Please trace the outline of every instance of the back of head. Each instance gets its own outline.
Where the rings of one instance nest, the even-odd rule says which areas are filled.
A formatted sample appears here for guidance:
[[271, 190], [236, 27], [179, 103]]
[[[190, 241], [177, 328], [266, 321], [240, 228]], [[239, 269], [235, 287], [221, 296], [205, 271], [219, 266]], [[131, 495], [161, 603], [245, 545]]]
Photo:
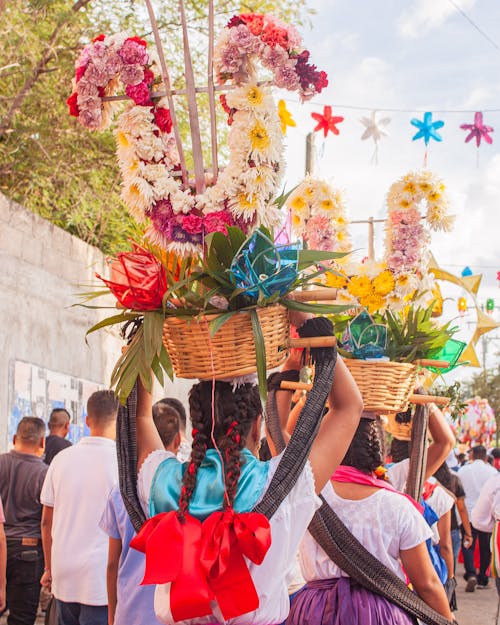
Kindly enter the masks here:
[[183, 479], [183, 489], [179, 505], [181, 515], [187, 511], [190, 499], [196, 485], [196, 475], [207, 449], [213, 449], [212, 434], [224, 459], [225, 480], [228, 497], [227, 504], [232, 505], [236, 494], [240, 473], [241, 453], [253, 424], [262, 413], [262, 406], [257, 386], [250, 384], [243, 384], [233, 389], [231, 383], [220, 381], [215, 382], [215, 387], [209, 382], [202, 381], [192, 387], [189, 397], [190, 413], [193, 430], [193, 437], [191, 459]]
[[89, 427], [99, 429], [113, 425], [116, 420], [118, 411], [119, 404], [113, 391], [109, 390], [101, 390], [93, 393], [89, 398], [87, 404], [87, 418]]
[[164, 447], [167, 448], [172, 444], [176, 436], [180, 431], [180, 420], [179, 413], [170, 405], [162, 401], [153, 404], [152, 411], [153, 420], [158, 431]]
[[340, 464], [350, 466], [368, 474], [372, 472], [383, 464], [383, 458], [382, 447], [376, 421], [371, 419], [366, 419], [362, 418], [360, 422], [344, 458]]
[[70, 413], [64, 408], [54, 408], [51, 412], [48, 423], [49, 430], [52, 432], [56, 432], [65, 428], [70, 424], [71, 418]]
[[410, 441], [406, 441], [393, 438], [391, 444], [391, 454], [393, 462], [397, 463], [402, 461], [410, 457]]
[[474, 460], [486, 460], [487, 456], [487, 452], [486, 448], [482, 445], [477, 445], [471, 449], [471, 453], [473, 461]]
[[15, 437], [15, 449], [35, 450], [40, 447], [43, 447], [43, 441], [45, 437], [46, 427], [44, 421], [37, 417], [27, 416], [22, 418], [18, 424]]
[[156, 403], [158, 404], [162, 403], [172, 407], [177, 413], [180, 421], [180, 428], [184, 431], [186, 430], [187, 418], [186, 411], [183, 404], [179, 399], [171, 397], [167, 397], [160, 400]]

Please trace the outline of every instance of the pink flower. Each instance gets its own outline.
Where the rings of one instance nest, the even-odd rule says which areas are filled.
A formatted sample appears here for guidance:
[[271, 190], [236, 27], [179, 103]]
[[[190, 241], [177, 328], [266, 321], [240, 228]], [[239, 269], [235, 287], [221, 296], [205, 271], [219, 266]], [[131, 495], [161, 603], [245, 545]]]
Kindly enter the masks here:
[[207, 214], [204, 218], [204, 225], [206, 233], [219, 232], [227, 235], [227, 226], [232, 226], [234, 223], [231, 215], [227, 210], [222, 210]]
[[266, 44], [270, 46], [274, 47], [278, 45], [285, 49], [288, 49], [288, 34], [286, 29], [272, 24], [268, 24], [264, 29], [261, 36], [262, 41]]
[[146, 106], [150, 106], [153, 104], [150, 98], [150, 94], [148, 86], [143, 82], [136, 85], [127, 85], [126, 89], [126, 93], [137, 105]]
[[318, 250], [327, 251], [334, 249], [335, 244], [333, 240], [334, 232], [330, 219], [323, 215], [315, 215], [309, 219], [306, 225], [306, 230], [303, 237], [308, 240], [310, 248]]
[[97, 129], [101, 122], [101, 111], [91, 110], [81, 110], [78, 118], [81, 124], [85, 127], [89, 129]]
[[395, 225], [401, 223], [401, 222], [403, 218], [403, 211], [399, 210], [395, 210], [390, 212], [390, 219], [392, 224]]
[[170, 113], [169, 109], [159, 107], [154, 112], [154, 116], [155, 122], [160, 131], [170, 133], [172, 129], [172, 122]]
[[190, 234], [197, 234], [203, 232], [203, 219], [196, 215], [191, 213], [192, 214], [185, 215], [182, 220], [182, 226], [185, 231]]
[[228, 44], [237, 48], [239, 52], [250, 53], [255, 49], [255, 36], [251, 32], [247, 26], [242, 24], [231, 29], [228, 40]]
[[387, 262], [388, 268], [396, 272], [401, 271], [405, 266], [405, 258], [404, 254], [400, 251], [393, 251], [387, 258]]
[[273, 69], [286, 63], [290, 59], [287, 53], [282, 47], [272, 47], [266, 46], [263, 52], [262, 57], [262, 61], [265, 67]]
[[136, 85], [144, 80], [144, 72], [142, 67], [138, 64], [126, 64], [122, 66], [120, 73], [120, 77], [122, 81], [125, 85]]
[[149, 211], [149, 216], [151, 220], [153, 228], [163, 237], [167, 239], [171, 239], [172, 229], [172, 222], [174, 215], [170, 200], [166, 200], [164, 199], [156, 202]]
[[106, 58], [106, 66], [108, 73], [110, 79], [119, 74], [123, 66], [123, 62], [121, 58], [118, 53], [113, 50], [110, 50]]
[[98, 65], [94, 62], [90, 62], [87, 67], [85, 74], [85, 79], [90, 82], [98, 86], [104, 87], [109, 81], [109, 76], [108, 71], [105, 65]]
[[108, 48], [100, 39], [89, 46], [88, 47], [90, 58], [93, 59], [102, 58], [106, 56]]
[[99, 88], [95, 84], [88, 81], [86, 77], [83, 77], [78, 83], [76, 89], [78, 94], [84, 96], [97, 96], [99, 92]]
[[77, 100], [78, 106], [81, 112], [84, 110], [93, 111], [101, 111], [101, 105], [102, 107], [101, 99], [96, 95], [90, 95], [78, 94]]
[[223, 49], [221, 57], [221, 67], [220, 69], [221, 73], [233, 73], [239, 70], [242, 63], [242, 57], [240, 52], [237, 47], [233, 46], [228, 46]]
[[416, 225], [420, 224], [421, 220], [421, 216], [418, 210], [414, 208], [412, 208], [405, 211], [403, 217], [402, 221], [407, 224]]
[[302, 44], [302, 40], [300, 35], [296, 28], [292, 25], [287, 26], [288, 47], [290, 50], [293, 49], [300, 48]]
[[274, 74], [276, 85], [277, 87], [286, 89], [292, 91], [298, 89], [300, 85], [299, 78], [295, 69], [296, 60], [289, 60], [283, 65], [276, 68]]
[[152, 71], [148, 68], [147, 67], [144, 71], [144, 82], [149, 85], [153, 84], [155, 77], [153, 71]]
[[137, 64], [144, 65], [148, 63], [149, 59], [143, 40], [138, 40], [143, 43], [139, 43], [135, 38], [127, 38], [118, 52], [125, 64]]

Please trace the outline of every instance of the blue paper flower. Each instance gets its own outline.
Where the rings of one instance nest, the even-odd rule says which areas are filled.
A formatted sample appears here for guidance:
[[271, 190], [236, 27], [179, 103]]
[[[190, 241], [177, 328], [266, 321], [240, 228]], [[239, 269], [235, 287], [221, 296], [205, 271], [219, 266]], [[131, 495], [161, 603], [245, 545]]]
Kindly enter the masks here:
[[387, 326], [375, 323], [367, 312], [363, 311], [350, 322], [344, 333], [342, 344], [343, 349], [353, 354], [354, 358], [363, 359], [381, 358], [385, 356], [387, 339]]
[[258, 229], [249, 237], [235, 257], [231, 265], [231, 273], [237, 287], [244, 290], [244, 294], [257, 300], [260, 294], [267, 298], [275, 294], [283, 295], [288, 292], [298, 276], [298, 260], [299, 244], [277, 246]]
[[415, 141], [423, 138], [426, 146], [429, 144], [431, 138], [438, 142], [442, 142], [442, 136], [436, 131], [444, 126], [444, 121], [440, 120], [432, 121], [432, 112], [425, 112], [422, 120], [414, 118], [410, 121], [412, 125], [419, 129], [417, 133], [413, 136], [412, 140]]

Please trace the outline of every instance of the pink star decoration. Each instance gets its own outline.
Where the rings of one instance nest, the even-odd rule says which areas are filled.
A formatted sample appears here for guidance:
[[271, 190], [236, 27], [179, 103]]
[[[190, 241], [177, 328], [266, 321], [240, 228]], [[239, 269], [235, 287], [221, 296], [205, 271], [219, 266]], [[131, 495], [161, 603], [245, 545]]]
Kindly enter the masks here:
[[483, 138], [488, 144], [492, 144], [493, 140], [489, 133], [494, 131], [493, 127], [487, 126], [483, 124], [483, 112], [476, 112], [474, 118], [474, 124], [462, 124], [460, 128], [469, 132], [464, 142], [468, 142], [475, 138], [477, 147], [479, 147]]

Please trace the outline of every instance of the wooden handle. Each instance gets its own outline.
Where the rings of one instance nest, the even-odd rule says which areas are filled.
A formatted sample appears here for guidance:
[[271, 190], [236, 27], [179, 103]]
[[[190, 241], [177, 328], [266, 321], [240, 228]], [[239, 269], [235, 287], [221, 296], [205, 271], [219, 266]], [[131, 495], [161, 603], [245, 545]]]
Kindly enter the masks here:
[[450, 363], [446, 361], [429, 359], [418, 359], [413, 362], [413, 364], [421, 366], [428, 367], [442, 368], [445, 369], [450, 367]]
[[280, 388], [286, 390], [304, 390], [308, 391], [312, 388], [312, 384], [308, 383], [288, 381], [285, 380], [280, 383]]
[[302, 348], [325, 347], [332, 347], [336, 346], [337, 342], [336, 337], [332, 336], [315, 336], [317, 337], [301, 338], [293, 338], [289, 339], [288, 344], [289, 348]]
[[321, 301], [335, 301], [337, 296], [337, 289], [331, 288], [321, 288], [315, 289], [302, 291], [298, 291], [294, 292], [290, 299], [300, 302]]
[[442, 406], [448, 405], [451, 401], [449, 397], [428, 395], [418, 394], [412, 394], [410, 397], [410, 402], [414, 404], [419, 404], [421, 405], [430, 403], [434, 403], [438, 405], [444, 405]]

